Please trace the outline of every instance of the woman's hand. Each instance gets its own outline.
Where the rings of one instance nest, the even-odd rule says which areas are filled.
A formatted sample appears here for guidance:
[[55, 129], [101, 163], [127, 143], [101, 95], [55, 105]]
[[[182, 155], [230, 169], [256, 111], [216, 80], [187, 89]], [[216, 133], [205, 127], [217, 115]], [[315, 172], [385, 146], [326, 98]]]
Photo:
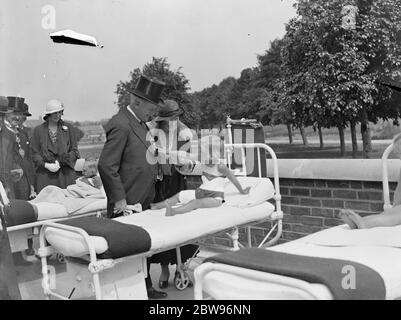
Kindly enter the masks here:
[[244, 189], [239, 193], [244, 194], [249, 194], [251, 187], [248, 187]]
[[45, 168], [51, 172], [55, 173], [56, 172], [60, 169], [60, 165], [58, 161], [57, 162], [57, 159], [55, 163], [45, 163]]

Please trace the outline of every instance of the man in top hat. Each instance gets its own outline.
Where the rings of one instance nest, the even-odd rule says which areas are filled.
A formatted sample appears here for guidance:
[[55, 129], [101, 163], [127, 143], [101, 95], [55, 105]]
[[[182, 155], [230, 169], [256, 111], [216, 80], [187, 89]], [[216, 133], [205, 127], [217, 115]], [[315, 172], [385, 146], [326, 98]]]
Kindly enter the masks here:
[[28, 107], [26, 103], [24, 103], [24, 98], [16, 97], [8, 97], [9, 104], [9, 108], [14, 111], [6, 116], [11, 130], [15, 135], [18, 148], [18, 162], [22, 168], [24, 174], [21, 179], [17, 182], [15, 184], [14, 190], [16, 199], [27, 200], [34, 198], [35, 194], [34, 185], [34, 169], [32, 159], [32, 154], [29, 141], [28, 132], [24, 129], [22, 120]]
[[[11, 252], [9, 240], [6, 227], [5, 214], [6, 207], [3, 207], [5, 200], [0, 194], [0, 198], [2, 206], [0, 212], [0, 300], [10, 300], [21, 299], [21, 297], [18, 286], [13, 259]], [[5, 122], [5, 116], [13, 111], [9, 109], [9, 103], [7, 98], [3, 96], [0, 96], [0, 181], [10, 196], [10, 185], [12, 185], [12, 178], [10, 173], [14, 165], [15, 137], [6, 127]]]
[[32, 137], [33, 131], [31, 127], [27, 127], [25, 124], [27, 117], [33, 116], [32, 115], [29, 111], [29, 106], [25, 103], [24, 103], [20, 120], [20, 127], [28, 137], [29, 139], [29, 141]]
[[23, 174], [22, 168], [20, 165], [20, 157], [18, 151], [18, 147], [15, 134], [10, 130], [7, 124], [6, 117], [14, 111], [10, 107], [9, 100], [5, 97], [0, 97], [0, 180], [5, 188], [9, 198], [15, 198], [14, 183], [20, 180]]
[[[158, 105], [161, 100], [161, 96], [165, 83], [141, 75], [135, 89], [130, 90], [130, 105], [121, 108], [104, 127], [106, 134], [106, 141], [99, 160], [98, 167], [108, 201], [108, 217], [112, 218], [124, 214], [127, 210], [127, 205], [141, 204], [144, 210], [148, 209], [155, 196], [155, 185], [157, 174], [157, 161], [154, 148], [152, 148], [151, 137], [146, 122], [151, 120], [158, 111]], [[167, 294], [154, 289], [148, 272], [146, 283], [149, 298], [165, 298]]]

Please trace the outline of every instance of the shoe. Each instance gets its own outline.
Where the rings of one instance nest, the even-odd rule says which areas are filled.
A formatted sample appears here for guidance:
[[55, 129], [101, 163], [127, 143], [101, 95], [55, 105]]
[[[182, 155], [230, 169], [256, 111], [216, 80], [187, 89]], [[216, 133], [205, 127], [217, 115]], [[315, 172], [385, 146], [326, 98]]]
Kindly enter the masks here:
[[25, 250], [25, 254], [28, 256], [34, 256], [35, 254], [35, 250], [33, 248], [29, 248]]
[[168, 285], [168, 280], [164, 280], [166, 281], [159, 281], [159, 287], [160, 289], [164, 289], [168, 287], [169, 283]]
[[160, 299], [168, 297], [166, 292], [158, 291], [152, 287], [148, 289], [147, 290], [147, 294], [149, 299]]
[[187, 287], [188, 288], [189, 288], [193, 287], [193, 283], [190, 279]]

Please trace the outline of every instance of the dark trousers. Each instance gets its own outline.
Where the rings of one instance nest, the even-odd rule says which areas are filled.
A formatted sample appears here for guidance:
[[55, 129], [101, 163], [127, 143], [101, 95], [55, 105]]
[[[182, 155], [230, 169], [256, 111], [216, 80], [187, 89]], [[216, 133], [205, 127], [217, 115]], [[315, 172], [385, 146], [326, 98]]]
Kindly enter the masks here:
[[21, 298], [14, 266], [9, 240], [4, 219], [2, 211], [0, 214], [2, 229], [0, 231], [0, 300], [20, 300]]

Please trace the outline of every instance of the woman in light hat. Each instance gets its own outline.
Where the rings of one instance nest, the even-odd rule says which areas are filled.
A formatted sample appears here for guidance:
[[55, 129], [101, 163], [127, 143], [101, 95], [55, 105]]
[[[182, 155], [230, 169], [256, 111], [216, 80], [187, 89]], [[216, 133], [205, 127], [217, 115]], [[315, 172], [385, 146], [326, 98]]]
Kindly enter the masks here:
[[50, 100], [47, 105], [44, 114], [44, 123], [34, 128], [34, 130], [31, 144], [33, 153], [33, 160], [37, 175], [37, 184], [36, 189], [39, 193], [46, 185], [54, 185], [63, 188], [75, 183], [76, 175], [74, 168], [76, 160], [80, 157], [78, 151], [76, 135], [72, 126], [62, 121], [61, 116], [63, 115], [64, 107], [60, 101], [56, 100]]

